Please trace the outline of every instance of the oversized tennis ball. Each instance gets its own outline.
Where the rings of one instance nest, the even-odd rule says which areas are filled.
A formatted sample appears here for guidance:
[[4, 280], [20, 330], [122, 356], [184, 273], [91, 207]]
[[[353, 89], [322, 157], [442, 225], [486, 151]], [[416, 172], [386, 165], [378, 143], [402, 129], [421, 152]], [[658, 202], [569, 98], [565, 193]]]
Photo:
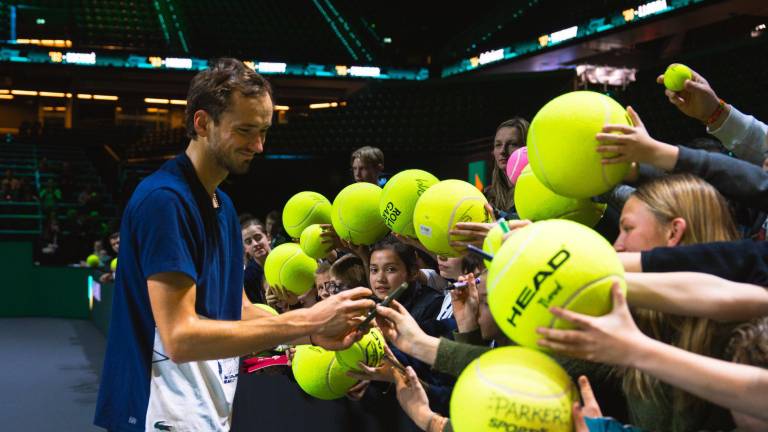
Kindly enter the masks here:
[[382, 192], [381, 188], [370, 183], [360, 182], [349, 185], [340, 191], [333, 201], [331, 219], [334, 229], [340, 238], [348, 241], [356, 245], [371, 245], [384, 237], [389, 231], [379, 213], [379, 204]]
[[[483, 250], [494, 256], [498, 250], [502, 246], [503, 240], [504, 232], [499, 224], [496, 224], [487, 234], [484, 240], [483, 245]], [[486, 267], [490, 267], [492, 261], [484, 260]]]
[[94, 254], [90, 254], [86, 259], [86, 263], [88, 267], [94, 268], [99, 266], [100, 262], [99, 257]]
[[387, 227], [395, 233], [414, 238], [417, 238], [413, 227], [413, 214], [416, 203], [420, 196], [430, 187], [440, 181], [435, 176], [425, 171], [414, 169], [402, 171], [390, 178], [383, 188], [379, 206], [379, 211]]
[[282, 222], [285, 230], [291, 238], [299, 238], [303, 230], [310, 225], [315, 224], [327, 224], [331, 223], [331, 204], [327, 198], [317, 192], [307, 191], [303, 191], [292, 196], [286, 203], [283, 209], [283, 213]]
[[539, 336], [536, 332], [537, 327], [572, 328], [569, 323], [555, 318], [548, 309], [554, 305], [583, 314], [598, 316], [608, 313], [612, 307], [611, 286], [614, 280], [619, 279], [622, 289], [626, 290], [623, 267], [611, 244], [593, 230], [581, 224], [566, 220], [549, 220], [537, 222], [517, 230], [509, 237], [496, 254], [489, 269], [487, 286], [490, 311], [502, 331], [512, 340], [522, 346], [540, 349], [537, 343]]
[[624, 178], [629, 169], [630, 163], [602, 164], [601, 159], [616, 156], [609, 153], [599, 153], [595, 150], [599, 143], [595, 137], [606, 124], [632, 125], [623, 107], [608, 96], [590, 91], [575, 91], [556, 97], [541, 108], [532, 121], [529, 130], [527, 140], [529, 162], [536, 176], [547, 188], [560, 195], [575, 198], [587, 198], [601, 194], [611, 189]]
[[693, 77], [691, 69], [685, 65], [677, 63], [673, 63], [668, 66], [663, 77], [663, 82], [666, 88], [675, 92], [678, 92], [684, 89], [685, 81], [693, 79]]
[[269, 313], [273, 315], [279, 315], [278, 311], [272, 307], [266, 304], [260, 303], [253, 303], [254, 306]]
[[371, 367], [377, 367], [381, 365], [384, 356], [386, 343], [383, 335], [378, 328], [372, 328], [369, 332], [347, 349], [336, 352], [336, 357], [338, 361], [343, 367], [353, 370], [359, 370], [358, 362], [361, 362]]
[[471, 362], [460, 375], [453, 389], [450, 402], [450, 418], [453, 429], [458, 432], [499, 431], [530, 431], [571, 432], [573, 427], [571, 412], [573, 402], [578, 400], [578, 394], [567, 372], [547, 355], [524, 347], [501, 347], [487, 352]]
[[575, 221], [591, 227], [597, 224], [605, 212], [606, 204], [595, 202], [587, 198], [578, 199], [561, 196], [550, 190], [539, 181], [529, 166], [524, 169], [518, 180], [514, 193], [515, 208], [521, 219], [536, 221], [551, 219], [566, 219]]
[[513, 152], [507, 160], [506, 171], [507, 176], [511, 184], [516, 184], [519, 176], [523, 170], [528, 164], [528, 147], [521, 147]]
[[294, 243], [285, 243], [278, 246], [269, 253], [265, 262], [264, 269], [267, 282], [272, 286], [280, 286], [297, 295], [301, 295], [305, 293], [314, 286], [314, 273], [317, 268], [317, 262], [303, 252], [300, 246]]
[[304, 229], [300, 236], [300, 248], [309, 256], [316, 259], [320, 259], [325, 258], [333, 247], [333, 243], [323, 243], [321, 235], [323, 232], [323, 228], [318, 224], [313, 224]]
[[110, 264], [110, 268], [112, 272], [115, 272], [117, 267], [117, 258], [115, 258], [111, 260]]
[[458, 222], [490, 222], [490, 216], [485, 208], [487, 201], [485, 197], [475, 186], [460, 180], [451, 179], [442, 181], [434, 185], [425, 191], [416, 203], [413, 222], [415, 231], [418, 239], [428, 250], [438, 255], [454, 257], [460, 256], [462, 252], [451, 246], [449, 242], [465, 240], [460, 236], [452, 236], [448, 233]]
[[347, 370], [338, 364], [333, 351], [328, 351], [320, 347], [311, 345], [298, 345], [292, 361], [292, 371], [299, 386], [308, 394], [316, 398], [326, 400], [337, 399], [344, 396], [347, 390], [358, 381], [346, 375]]
[[331, 361], [326, 381], [330, 392], [337, 398], [344, 396], [348, 390], [358, 382], [358, 380], [347, 375], [349, 369], [340, 364], [337, 358], [334, 356]]

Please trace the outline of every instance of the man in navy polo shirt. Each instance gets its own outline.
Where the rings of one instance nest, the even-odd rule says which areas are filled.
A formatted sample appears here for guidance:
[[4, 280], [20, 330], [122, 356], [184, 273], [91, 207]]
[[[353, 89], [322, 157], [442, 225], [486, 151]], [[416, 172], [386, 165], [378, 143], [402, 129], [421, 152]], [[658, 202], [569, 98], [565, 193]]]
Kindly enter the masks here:
[[229, 197], [216, 187], [231, 173], [245, 174], [255, 153], [261, 153], [274, 110], [269, 83], [236, 59], [222, 59], [193, 78], [187, 98], [186, 125], [190, 142], [185, 152], [167, 162], [138, 186], [125, 209], [120, 232], [121, 241], [112, 316], [95, 421], [97, 425], [116, 431], [225, 431], [229, 429], [232, 403], [238, 375], [238, 356], [291, 341], [313, 342], [333, 350], [349, 346], [359, 335], [354, 329], [363, 314], [373, 307], [368, 288], [355, 288], [308, 308], [272, 317], [249, 303], [243, 292], [243, 248], [237, 215]]

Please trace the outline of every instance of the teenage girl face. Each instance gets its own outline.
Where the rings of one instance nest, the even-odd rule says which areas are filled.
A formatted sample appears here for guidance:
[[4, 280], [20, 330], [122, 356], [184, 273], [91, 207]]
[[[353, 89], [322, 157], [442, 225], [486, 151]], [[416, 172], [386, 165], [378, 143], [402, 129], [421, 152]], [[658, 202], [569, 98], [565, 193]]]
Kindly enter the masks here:
[[626, 202], [622, 210], [620, 222], [620, 233], [614, 244], [615, 250], [621, 252], [640, 252], [663, 246], [676, 246], [679, 241], [679, 237], [670, 235], [671, 226], [666, 226], [658, 221], [646, 204], [632, 195]]
[[392, 291], [403, 283], [412, 279], [405, 264], [393, 250], [387, 249], [381, 249], [373, 252], [370, 258], [369, 271], [370, 284], [375, 296], [382, 300]]
[[462, 273], [461, 269], [462, 257], [452, 257], [438, 256], [438, 266], [440, 275], [444, 278], [449, 279], [456, 280]]
[[242, 232], [243, 241], [246, 254], [250, 258], [263, 263], [266, 257], [271, 250], [269, 237], [260, 225], [248, 225]]
[[506, 168], [507, 161], [511, 153], [521, 147], [521, 137], [517, 128], [511, 127], [504, 127], [497, 131], [494, 138], [493, 149], [492, 155], [499, 169], [505, 170]]

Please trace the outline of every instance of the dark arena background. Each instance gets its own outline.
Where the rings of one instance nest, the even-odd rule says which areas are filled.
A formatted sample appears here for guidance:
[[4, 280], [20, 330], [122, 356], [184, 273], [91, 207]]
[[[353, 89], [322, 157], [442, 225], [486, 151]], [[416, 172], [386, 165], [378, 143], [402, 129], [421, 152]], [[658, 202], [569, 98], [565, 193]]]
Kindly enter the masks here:
[[[700, 121], [680, 114], [655, 79], [672, 63], [683, 63], [705, 77], [723, 100], [758, 119], [768, 120], [768, 3], [761, 0], [584, 0], [476, 0], [471, 2], [314, 0], [0, 0], [0, 172], [3, 176], [0, 221], [0, 429], [10, 431], [70, 431], [103, 430], [93, 424], [115, 288], [108, 263], [118, 255], [109, 242], [138, 183], [186, 149], [185, 111], [190, 80], [220, 57], [235, 57], [266, 78], [273, 88], [274, 113], [262, 154], [256, 155], [246, 175], [230, 175], [219, 187], [232, 198], [236, 212], [265, 220], [271, 211], [280, 215], [287, 200], [299, 191], [313, 190], [331, 199], [353, 180], [351, 153], [362, 146], [378, 147], [386, 156], [378, 183], [405, 169], [423, 169], [442, 179], [461, 179], [483, 190], [492, 182], [494, 135], [500, 122], [518, 116], [529, 120], [553, 97], [575, 90], [590, 90], [608, 95], [625, 107], [631, 105], [641, 116], [651, 137], [666, 143], [687, 145], [708, 134]], [[288, 371], [250, 374], [240, 371], [231, 430], [409, 430], [409, 426], [380, 418], [399, 408], [394, 397], [378, 401], [319, 401], [303, 394]], [[627, 424], [631, 421], [623, 407], [611, 413]], [[616, 240], [618, 224], [606, 229]]]

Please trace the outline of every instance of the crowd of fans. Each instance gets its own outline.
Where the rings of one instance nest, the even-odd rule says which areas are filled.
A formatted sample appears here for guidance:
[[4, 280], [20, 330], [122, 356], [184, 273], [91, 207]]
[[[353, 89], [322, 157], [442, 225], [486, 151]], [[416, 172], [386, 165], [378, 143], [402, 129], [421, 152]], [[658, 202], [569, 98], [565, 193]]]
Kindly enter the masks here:
[[[584, 401], [572, 407], [577, 430], [603, 430], [626, 422], [644, 430], [694, 431], [707, 430], [767, 430], [768, 422], [764, 393], [768, 388], [768, 291], [768, 243], [764, 243], [768, 219], [768, 125], [722, 101], [704, 78], [695, 73], [681, 92], [664, 91], [667, 98], [685, 115], [701, 120], [706, 134], [685, 146], [663, 143], [649, 136], [638, 113], [628, 108], [634, 127], [606, 127], [596, 138], [603, 143], [597, 150], [619, 155], [603, 163], [632, 162], [632, 169], [622, 185], [598, 199], [612, 207], [598, 229], [612, 242], [624, 263], [629, 287], [626, 299], [615, 287], [613, 312], [603, 317], [588, 317], [560, 310], [554, 312], [577, 325], [574, 331], [542, 330], [544, 346], [558, 353], [558, 361], [576, 378]], [[489, 314], [484, 263], [470, 255], [459, 258], [433, 256], [415, 240], [393, 235], [369, 248], [342, 242], [328, 224], [325, 240], [335, 246], [318, 267], [314, 288], [299, 298], [266, 283], [262, 267], [272, 247], [289, 239], [276, 227], [279, 213], [272, 212], [266, 225], [249, 215], [241, 219], [246, 258], [246, 290], [250, 301], [268, 303], [280, 312], [309, 306], [350, 288], [367, 285], [380, 300], [405, 280], [415, 285], [409, 296], [380, 313], [379, 325], [389, 341], [391, 352], [407, 369], [402, 374], [388, 364], [354, 374], [361, 381], [348, 392], [349, 399], [396, 399], [419, 430], [449, 430], [447, 403], [454, 379], [472, 359], [493, 348], [511, 344]], [[494, 138], [492, 183], [484, 190], [497, 215], [515, 220], [514, 187], [504, 172], [510, 153], [526, 145], [527, 120], [514, 118], [500, 124]], [[353, 179], [377, 184], [385, 163], [381, 150], [368, 147], [354, 152], [351, 161]], [[469, 243], [481, 244], [489, 226], [459, 226], [478, 233]], [[467, 281], [467, 289], [447, 292], [444, 287], [455, 281]], [[396, 395], [386, 393], [387, 383], [396, 383]], [[530, 223], [516, 220], [513, 229]]]

